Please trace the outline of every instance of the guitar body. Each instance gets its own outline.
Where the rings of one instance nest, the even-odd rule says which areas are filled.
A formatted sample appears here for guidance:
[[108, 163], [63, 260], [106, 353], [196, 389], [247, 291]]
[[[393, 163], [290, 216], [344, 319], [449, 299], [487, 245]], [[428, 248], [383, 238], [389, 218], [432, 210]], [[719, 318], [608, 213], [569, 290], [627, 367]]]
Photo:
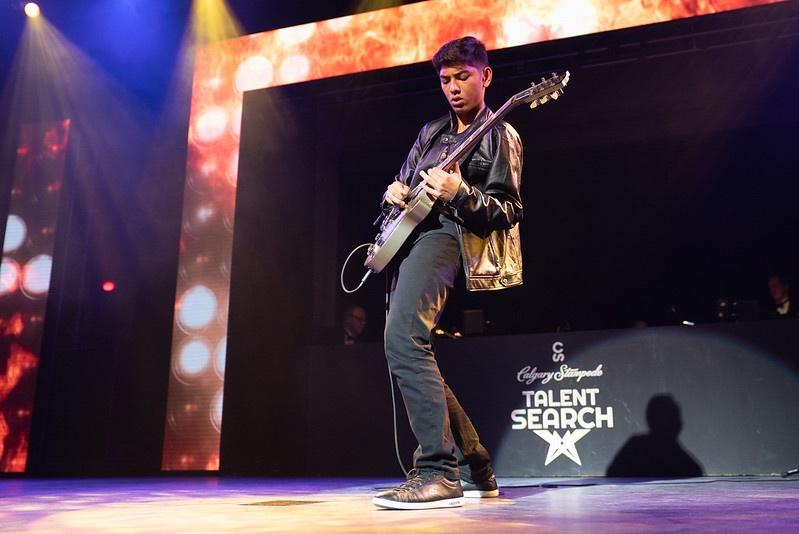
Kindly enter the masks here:
[[[435, 202], [423, 189], [420, 183], [407, 195], [405, 209], [393, 208], [382, 221], [380, 231], [375, 240], [369, 247], [364, 265], [372, 273], [378, 273], [382, 271], [398, 251], [414, 229], [431, 211]], [[571, 74], [567, 70], [564, 74], [558, 75], [553, 73], [549, 79], [542, 78], [541, 82], [513, 96], [495, 113], [489, 116], [480, 127], [470, 134], [468, 138], [459, 144], [437, 167], [445, 170], [451, 169], [457, 160], [477, 145], [484, 135], [506, 115], [510, 110], [523, 103], [528, 104], [533, 108], [556, 99], [562, 94]]]
[[405, 209], [392, 208], [391, 212], [386, 217], [374, 244], [369, 247], [367, 258], [364, 265], [375, 274], [381, 272], [398, 251], [416, 226], [431, 212], [435, 201], [422, 190], [419, 194], [407, 201]]

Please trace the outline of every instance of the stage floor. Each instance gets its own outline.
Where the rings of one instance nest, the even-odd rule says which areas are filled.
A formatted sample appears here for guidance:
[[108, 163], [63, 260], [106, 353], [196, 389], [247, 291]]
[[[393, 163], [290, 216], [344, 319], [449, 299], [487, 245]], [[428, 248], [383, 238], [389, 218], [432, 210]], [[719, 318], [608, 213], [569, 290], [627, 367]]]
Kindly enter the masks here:
[[707, 478], [664, 481], [572, 478], [568, 479], [499, 479], [503, 494], [497, 499], [469, 500], [463, 508], [425, 511], [395, 511], [378, 509], [369, 502], [374, 491], [393, 485], [395, 480], [349, 479], [266, 479], [168, 477], [135, 479], [0, 479], [0, 532], [62, 533], [67, 532], [288, 532], [385, 532], [389, 531], [472, 532], [612, 532], [759, 531], [778, 532], [799, 531], [799, 479], [763, 478]]

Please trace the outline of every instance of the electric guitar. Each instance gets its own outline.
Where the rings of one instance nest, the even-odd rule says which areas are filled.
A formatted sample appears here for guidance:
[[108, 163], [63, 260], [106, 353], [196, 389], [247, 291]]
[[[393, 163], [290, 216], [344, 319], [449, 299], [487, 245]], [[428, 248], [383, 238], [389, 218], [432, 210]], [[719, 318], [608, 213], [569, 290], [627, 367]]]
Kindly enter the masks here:
[[[372, 273], [378, 273], [383, 270], [397, 252], [416, 226], [431, 212], [436, 200], [429, 196], [420, 184], [413, 188], [405, 199], [406, 208], [391, 207], [383, 212], [374, 225], [380, 224], [380, 230], [375, 239], [374, 243], [370, 245], [364, 265]], [[492, 114], [466, 139], [457, 146], [437, 167], [445, 170], [451, 169], [458, 160], [475, 147], [485, 134], [514, 108], [524, 103], [533, 108], [556, 99], [562, 94], [569, 80], [570, 75], [568, 71], [562, 74], [554, 74], [529, 88], [516, 94], [506, 101], [496, 112]]]

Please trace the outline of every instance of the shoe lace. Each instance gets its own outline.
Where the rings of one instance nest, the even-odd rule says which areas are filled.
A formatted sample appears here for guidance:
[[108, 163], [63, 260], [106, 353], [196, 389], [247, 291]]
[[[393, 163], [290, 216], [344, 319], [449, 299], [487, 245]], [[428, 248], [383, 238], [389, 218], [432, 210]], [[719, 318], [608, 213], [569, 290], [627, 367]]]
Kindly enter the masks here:
[[408, 473], [406, 481], [401, 484], [397, 487], [397, 491], [406, 490], [411, 490], [416, 488], [424, 482], [423, 478], [420, 472], [415, 469], [411, 469]]

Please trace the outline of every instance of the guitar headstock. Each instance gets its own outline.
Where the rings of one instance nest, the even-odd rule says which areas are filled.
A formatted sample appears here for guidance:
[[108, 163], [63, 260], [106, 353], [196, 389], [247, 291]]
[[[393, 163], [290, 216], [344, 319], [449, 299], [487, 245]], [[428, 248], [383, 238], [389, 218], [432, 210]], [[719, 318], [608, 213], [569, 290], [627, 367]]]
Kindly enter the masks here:
[[564, 73], [560, 74], [553, 73], [549, 78], [542, 78], [540, 82], [531, 84], [531, 87], [519, 93], [513, 97], [514, 103], [529, 103], [532, 109], [551, 100], [556, 100], [563, 94], [570, 77], [569, 70]]

